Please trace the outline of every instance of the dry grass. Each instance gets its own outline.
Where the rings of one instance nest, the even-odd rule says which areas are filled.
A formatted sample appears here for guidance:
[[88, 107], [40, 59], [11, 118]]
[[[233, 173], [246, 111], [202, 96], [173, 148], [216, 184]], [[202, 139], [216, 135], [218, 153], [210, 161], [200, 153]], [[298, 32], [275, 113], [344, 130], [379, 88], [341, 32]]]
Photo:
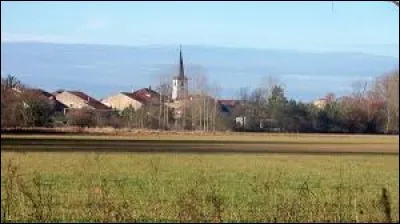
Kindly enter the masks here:
[[143, 222], [191, 221], [222, 222], [236, 221], [242, 222], [370, 222], [399, 221], [399, 187], [398, 156], [348, 156], [284, 155], [271, 154], [259, 155], [220, 154], [216, 155], [108, 153], [42, 153], [34, 152], [24, 153], [2, 152], [1, 158], [2, 196], [2, 221], [52, 221]]
[[[34, 133], [34, 131], [43, 131], [64, 132], [69, 134], [61, 137], [62, 138], [85, 138], [96, 139], [100, 138], [109, 139], [122, 139], [165, 140], [192, 140], [229, 140], [252, 141], [268, 140], [295, 141], [330, 141], [328, 140], [351, 142], [355, 141], [360, 143], [364, 142], [389, 143], [399, 143], [399, 136], [375, 135], [358, 135], [336, 134], [305, 134], [301, 133], [297, 134], [279, 133], [256, 133], [224, 132], [212, 132], [190, 131], [183, 132], [173, 131], [163, 131], [144, 129], [130, 129], [126, 128], [118, 129], [110, 127], [100, 128], [63, 127], [61, 128], [22, 128], [19, 130], [33, 131], [32, 134], [21, 135], [5, 134], [1, 137], [42, 137], [43, 135]], [[54, 135], [49, 135], [44, 138], [53, 138]]]
[[165, 132], [156, 132], [152, 133], [139, 133], [127, 135], [105, 135], [101, 136], [93, 135], [79, 135], [75, 134], [63, 135], [38, 135], [40, 134], [21, 135], [2, 134], [0, 138], [29, 139], [77, 139], [100, 140], [178, 140], [211, 141], [242, 141], [247, 142], [258, 141], [262, 141], [266, 142], [270, 141], [286, 143], [290, 143], [297, 142], [301, 143], [305, 142], [316, 143], [323, 143], [334, 144], [338, 143], [367, 144], [371, 143], [378, 144], [388, 144], [399, 145], [399, 136], [371, 135], [343, 135], [321, 134], [276, 134], [272, 133], [248, 134], [229, 133], [231, 134], [222, 133], [206, 134], [200, 135], [195, 133], [187, 132], [176, 134]]

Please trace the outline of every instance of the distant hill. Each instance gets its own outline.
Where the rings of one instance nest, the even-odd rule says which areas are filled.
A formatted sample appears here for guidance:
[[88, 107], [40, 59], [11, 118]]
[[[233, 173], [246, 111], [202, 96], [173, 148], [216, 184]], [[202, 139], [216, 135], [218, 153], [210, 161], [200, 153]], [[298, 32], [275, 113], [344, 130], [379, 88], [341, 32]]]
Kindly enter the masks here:
[[[97, 45], [34, 43], [19, 43], [1, 42], [1, 74], [14, 74], [25, 83], [51, 91], [59, 88], [81, 90], [100, 98], [121, 91], [129, 91], [133, 88], [146, 87], [150, 85], [155, 86], [158, 75], [163, 74], [170, 74], [177, 71], [179, 46], [148, 46], [140, 47]], [[192, 46], [183, 46], [184, 61], [189, 75], [197, 72], [201, 72], [207, 75], [210, 81], [217, 81], [222, 88], [221, 94], [224, 99], [234, 96], [237, 89], [244, 86], [257, 87], [264, 76], [271, 75], [277, 77], [286, 85], [288, 96], [296, 99], [309, 100], [322, 96], [327, 92], [345, 93], [351, 86], [351, 82], [355, 80], [365, 80], [389, 71], [398, 67], [398, 58], [357, 53], [308, 53], [285, 50], [240, 49], [216, 47]]]

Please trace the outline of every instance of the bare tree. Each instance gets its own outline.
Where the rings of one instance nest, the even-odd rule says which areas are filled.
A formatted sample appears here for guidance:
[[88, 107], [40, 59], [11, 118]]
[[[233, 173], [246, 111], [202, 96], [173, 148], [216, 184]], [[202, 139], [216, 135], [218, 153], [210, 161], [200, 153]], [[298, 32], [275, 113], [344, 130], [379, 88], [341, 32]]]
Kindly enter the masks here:
[[216, 130], [216, 125], [218, 114], [218, 99], [220, 95], [220, 87], [218, 83], [214, 82], [212, 85], [212, 92], [213, 100], [212, 104], [213, 108], [212, 113], [212, 129], [214, 133]]
[[207, 125], [207, 117], [209, 112], [207, 104], [208, 100], [207, 98], [209, 90], [207, 77], [202, 72], [195, 72], [191, 77], [192, 88], [191, 89], [191, 101], [190, 105], [192, 114], [191, 113], [192, 120], [192, 124], [204, 131], [206, 131]]
[[385, 106], [385, 118], [386, 122], [385, 128], [385, 132], [388, 133], [392, 131], [398, 131], [399, 109], [399, 74], [398, 70], [389, 73], [384, 75], [376, 79], [373, 90], [378, 97], [384, 102]]
[[159, 100], [159, 109], [158, 120], [159, 128], [168, 129], [169, 127], [169, 109], [168, 105], [172, 90], [172, 83], [171, 85], [172, 76], [170, 75], [159, 75], [158, 79], [159, 82], [155, 89], [160, 93]]
[[19, 79], [15, 76], [8, 74], [4, 79], [2, 76], [1, 81], [1, 83], [3, 87], [9, 89], [18, 88], [23, 88], [24, 86]]
[[172, 91], [172, 82], [174, 74], [173, 70], [175, 69], [171, 68], [161, 73], [157, 74], [154, 79], [157, 84], [155, 90], [160, 94], [159, 97], [159, 106], [157, 114], [158, 114], [158, 128], [161, 129], [169, 129], [170, 127], [170, 122], [169, 122], [171, 118], [170, 115], [171, 111], [170, 102]]
[[244, 131], [246, 127], [246, 119], [248, 119], [248, 110], [249, 94], [249, 87], [243, 87], [245, 88], [240, 88], [238, 94], [238, 98], [240, 102], [238, 113], [237, 115], [241, 117], [242, 119], [242, 124], [241, 122], [242, 128]]
[[263, 97], [267, 102], [272, 93], [273, 88], [276, 86], [283, 86], [283, 85], [277, 77], [271, 75], [265, 76], [267, 77], [262, 78], [260, 88]]

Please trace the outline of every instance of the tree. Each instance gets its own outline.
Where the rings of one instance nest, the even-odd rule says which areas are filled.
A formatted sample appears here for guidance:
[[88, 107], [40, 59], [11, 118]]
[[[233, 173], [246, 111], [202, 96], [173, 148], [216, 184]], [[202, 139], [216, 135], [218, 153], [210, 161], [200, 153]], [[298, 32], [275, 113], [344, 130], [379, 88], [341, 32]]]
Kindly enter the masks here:
[[383, 111], [385, 123], [384, 133], [388, 133], [393, 132], [398, 132], [399, 120], [399, 73], [397, 69], [396, 71], [385, 74], [377, 78], [374, 83], [373, 89], [374, 95], [385, 104]]
[[239, 103], [235, 117], [239, 117], [241, 118], [241, 122], [240, 126], [236, 126], [236, 128], [241, 128], [244, 132], [248, 123], [247, 123], [249, 115], [248, 113], [249, 109], [249, 102], [250, 96], [249, 91], [249, 87], [242, 87], [244, 88], [240, 88], [238, 93]]
[[73, 110], [69, 110], [67, 114], [67, 122], [69, 125], [83, 127], [95, 127], [96, 125], [95, 115], [94, 110], [90, 109], [71, 109]]
[[267, 102], [270, 97], [272, 93], [273, 88], [276, 86], [283, 86], [283, 85], [278, 78], [271, 75], [268, 75], [261, 80], [261, 84], [259, 88], [261, 89], [263, 94], [263, 97]]
[[22, 113], [23, 115], [24, 125], [30, 127], [34, 127], [47, 126], [51, 124], [52, 122], [51, 118], [54, 112], [53, 106], [48, 98], [42, 95], [39, 91], [27, 89], [25, 89], [22, 93], [23, 108]]
[[269, 117], [274, 119], [278, 121], [278, 123], [282, 126], [284, 122], [285, 117], [284, 115], [284, 111], [285, 107], [288, 102], [288, 101], [284, 94], [284, 90], [283, 87], [279, 86], [274, 86], [272, 89], [271, 94], [268, 100], [267, 108], [269, 116]]
[[6, 78], [1, 77], [1, 127], [16, 127], [24, 125], [23, 110], [24, 110], [23, 103], [21, 96], [21, 91], [24, 87], [18, 78], [9, 74]]
[[12, 89], [3, 88], [2, 87], [1, 94], [1, 126], [2, 128], [9, 127], [17, 127], [22, 126], [24, 125], [23, 110], [24, 109], [22, 101], [15, 91], [10, 90]]
[[214, 98], [212, 103], [213, 105], [212, 121], [213, 125], [212, 123], [213, 132], [215, 132], [217, 128], [217, 120], [219, 120], [220, 114], [219, 112], [218, 114], [218, 101], [220, 89], [220, 87], [218, 83], [214, 83], [212, 86], [212, 94], [213, 98]]
[[22, 88], [23, 86], [20, 80], [15, 76], [8, 74], [5, 78], [1, 78], [1, 82], [2, 86], [3, 86], [7, 89], [18, 88]]
[[267, 118], [267, 110], [266, 112], [267, 105], [267, 101], [264, 97], [264, 93], [262, 88], [256, 88], [250, 93], [249, 102], [248, 100], [249, 121], [249, 125], [251, 130], [256, 131], [260, 130], [262, 127], [262, 121]]
[[198, 130], [207, 131], [207, 116], [209, 107], [208, 103], [209, 85], [208, 80], [203, 71], [199, 69], [199, 70], [191, 76], [191, 82], [190, 95], [187, 106], [189, 107], [191, 123], [192, 125], [192, 129]]
[[172, 112], [170, 107], [168, 105], [172, 91], [172, 83], [171, 85], [172, 76], [163, 74], [158, 76], [158, 84], [155, 89], [159, 92], [159, 103], [158, 122], [159, 129], [169, 129], [170, 125], [171, 116]]
[[284, 114], [283, 127], [286, 131], [293, 132], [310, 132], [312, 129], [311, 117], [311, 113], [308, 106], [300, 102], [299, 103], [294, 100], [289, 100], [289, 101], [284, 108]]
[[123, 122], [124, 126], [127, 127], [132, 128], [137, 127], [136, 111], [135, 110], [132, 106], [133, 105], [128, 105], [130, 106], [122, 110], [121, 115]]

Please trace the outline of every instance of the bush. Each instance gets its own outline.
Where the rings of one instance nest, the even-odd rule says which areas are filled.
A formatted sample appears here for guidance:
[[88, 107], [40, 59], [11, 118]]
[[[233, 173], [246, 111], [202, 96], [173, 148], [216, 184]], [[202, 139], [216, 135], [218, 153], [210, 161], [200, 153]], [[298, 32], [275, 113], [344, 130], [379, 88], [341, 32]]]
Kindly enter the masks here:
[[83, 127], [92, 127], [96, 126], [96, 122], [95, 115], [94, 111], [90, 109], [71, 109], [73, 110], [69, 110], [66, 117], [67, 117], [67, 122], [69, 125]]
[[24, 107], [23, 108], [24, 124], [29, 127], [36, 127], [49, 126], [51, 123], [51, 117], [53, 113], [53, 106], [47, 98], [34, 91], [25, 91], [22, 96], [23, 98], [23, 103]]

